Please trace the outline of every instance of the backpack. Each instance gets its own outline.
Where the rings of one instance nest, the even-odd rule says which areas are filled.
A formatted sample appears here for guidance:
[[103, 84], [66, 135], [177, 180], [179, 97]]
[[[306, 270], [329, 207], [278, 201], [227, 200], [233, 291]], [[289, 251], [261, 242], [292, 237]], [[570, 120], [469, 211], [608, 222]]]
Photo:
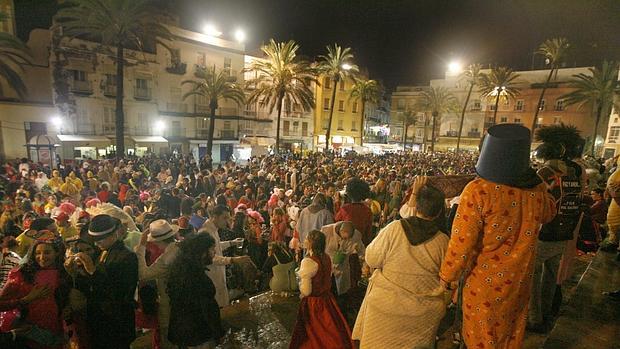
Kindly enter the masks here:
[[539, 240], [544, 241], [565, 241], [574, 239], [574, 231], [579, 220], [580, 215], [582, 211], [582, 186], [580, 178], [581, 176], [581, 167], [572, 161], [565, 160], [568, 170], [566, 175], [559, 177], [557, 185], [553, 188], [552, 193], [556, 199], [556, 205], [557, 213], [554, 219], [543, 226], [539, 235]]

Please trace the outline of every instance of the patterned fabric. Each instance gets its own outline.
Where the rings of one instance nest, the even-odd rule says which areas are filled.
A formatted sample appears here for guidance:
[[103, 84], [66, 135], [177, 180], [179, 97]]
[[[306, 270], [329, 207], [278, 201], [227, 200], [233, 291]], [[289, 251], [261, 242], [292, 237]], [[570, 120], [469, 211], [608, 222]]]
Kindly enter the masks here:
[[0, 254], [0, 290], [3, 288], [8, 278], [9, 272], [20, 263], [20, 259], [19, 255], [13, 252], [9, 251], [10, 252]]
[[538, 234], [541, 225], [552, 220], [556, 211], [553, 197], [547, 193], [543, 185], [530, 189], [521, 189], [493, 183], [483, 179], [476, 179], [468, 184], [463, 191], [452, 229], [452, 233], [447, 253], [439, 274], [442, 279], [454, 283], [468, 266], [472, 269], [466, 277], [463, 292], [463, 331], [465, 343], [469, 349], [498, 349], [521, 348], [525, 330]]

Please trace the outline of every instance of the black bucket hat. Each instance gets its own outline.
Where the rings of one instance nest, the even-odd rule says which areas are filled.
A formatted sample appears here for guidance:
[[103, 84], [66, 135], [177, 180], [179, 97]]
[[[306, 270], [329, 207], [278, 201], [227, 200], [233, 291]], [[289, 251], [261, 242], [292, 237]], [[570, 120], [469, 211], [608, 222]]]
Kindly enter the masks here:
[[476, 167], [477, 174], [482, 178], [498, 184], [502, 184], [517, 187], [531, 187], [540, 183], [534, 171], [530, 166], [530, 153], [531, 135], [529, 129], [519, 124], [502, 124], [492, 126], [488, 131], [483, 142], [479, 158]]
[[109, 215], [101, 214], [94, 217], [89, 224], [88, 233], [95, 241], [101, 240], [107, 238], [111, 234], [115, 232], [119, 228], [121, 224], [120, 220]]

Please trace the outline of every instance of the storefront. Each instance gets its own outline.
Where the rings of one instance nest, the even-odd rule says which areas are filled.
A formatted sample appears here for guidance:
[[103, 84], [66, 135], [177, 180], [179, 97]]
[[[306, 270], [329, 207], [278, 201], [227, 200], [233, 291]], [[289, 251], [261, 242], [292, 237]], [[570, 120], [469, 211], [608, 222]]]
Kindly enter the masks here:
[[58, 138], [62, 144], [62, 158], [68, 160], [74, 160], [97, 159], [110, 156], [112, 154], [114, 154], [115, 148], [110, 138], [103, 136], [64, 135], [57, 135]]
[[56, 167], [56, 148], [61, 146], [57, 144], [54, 138], [47, 135], [39, 135], [31, 138], [26, 146], [29, 159], [36, 163], [41, 163], [45, 165], [49, 165], [51, 169]]
[[158, 155], [167, 153], [170, 151], [169, 147], [168, 140], [161, 136], [136, 136], [131, 138], [134, 142], [134, 154], [139, 157], [142, 157], [147, 154], [150, 153]]

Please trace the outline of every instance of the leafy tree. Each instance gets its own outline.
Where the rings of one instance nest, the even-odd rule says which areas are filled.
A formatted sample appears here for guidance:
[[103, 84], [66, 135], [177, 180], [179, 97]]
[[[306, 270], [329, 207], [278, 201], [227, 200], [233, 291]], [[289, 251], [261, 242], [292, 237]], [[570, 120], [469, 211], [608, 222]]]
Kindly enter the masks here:
[[356, 79], [352, 89], [350, 93], [350, 99], [357, 100], [361, 100], [361, 119], [360, 126], [361, 124], [360, 137], [360, 145], [363, 146], [364, 127], [365, 117], [365, 108], [367, 103], [378, 104], [381, 97], [381, 93], [382, 89], [379, 83], [375, 80], [370, 80]]
[[[28, 47], [16, 37], [8, 33], [0, 32], [0, 95], [4, 95], [4, 88], [7, 87], [15, 92], [22, 101], [27, 93], [27, 89], [20, 75], [24, 72], [22, 66], [31, 62], [31, 59]], [[8, 20], [8, 16], [4, 13], [0, 12], [0, 22]]]
[[497, 124], [497, 112], [500, 98], [515, 98], [519, 93], [519, 89], [516, 85], [515, 81], [520, 75], [515, 73], [509, 68], [505, 67], [497, 67], [499, 68], [494, 68], [487, 74], [481, 74], [479, 83], [480, 85], [480, 91], [484, 97], [495, 97], [493, 120], [493, 125]]
[[462, 110], [458, 133], [457, 142], [456, 152], [458, 153], [460, 149], [460, 144], [465, 115], [468, 104], [473, 90], [476, 85], [478, 85], [481, 77], [481, 70], [482, 68], [480, 64], [470, 64], [464, 71], [461, 76], [461, 79], [465, 81], [469, 86], [468, 93], [464, 104]]
[[434, 152], [434, 147], [436, 135], [436, 127], [437, 119], [440, 118], [443, 113], [455, 111], [457, 107], [457, 101], [454, 95], [446, 88], [442, 86], [437, 87], [430, 87], [430, 89], [422, 92], [419, 107], [423, 110], [430, 112], [432, 116], [431, 152]]

